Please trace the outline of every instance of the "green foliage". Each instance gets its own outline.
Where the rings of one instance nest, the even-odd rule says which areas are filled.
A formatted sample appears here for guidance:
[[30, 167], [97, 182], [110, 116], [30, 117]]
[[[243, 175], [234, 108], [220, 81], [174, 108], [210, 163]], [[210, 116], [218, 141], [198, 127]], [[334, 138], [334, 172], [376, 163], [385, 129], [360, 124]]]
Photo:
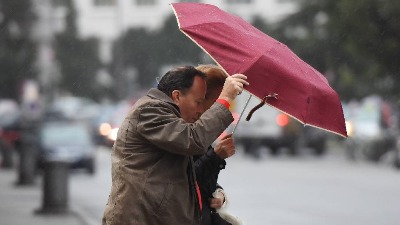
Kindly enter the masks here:
[[77, 96], [88, 97], [94, 98], [99, 94], [96, 88], [95, 80], [97, 71], [100, 65], [100, 62], [98, 58], [98, 44], [96, 39], [81, 40], [77, 38], [64, 34], [62, 34], [56, 37], [55, 45], [56, 47], [56, 56], [59, 63], [62, 76], [59, 87], [70, 92]]
[[140, 29], [134, 29], [130, 30], [118, 41], [114, 47], [113, 51], [113, 55], [112, 74], [117, 79], [123, 79], [122, 83], [126, 82], [124, 79], [124, 73], [127, 69], [131, 67], [135, 68], [139, 75], [137, 80], [141, 86], [148, 86], [157, 73], [158, 65], [157, 54], [159, 53], [156, 48], [157, 44], [157, 40], [153, 33], [152, 33], [142, 28]]
[[36, 54], [36, 45], [31, 39], [31, 25], [35, 18], [35, 16], [32, 9], [30, 0], [2, 0], [0, 3], [0, 98], [10, 98], [18, 100], [19, 94], [19, 86], [23, 80], [35, 77], [35, 72], [34, 65]]
[[98, 41], [93, 38], [85, 40], [79, 39], [77, 36], [75, 21], [76, 13], [73, 5], [72, 0], [69, 0], [65, 2], [68, 12], [66, 19], [66, 29], [63, 33], [56, 35], [54, 44], [56, 53], [56, 57], [59, 64], [62, 77], [61, 76], [60, 86], [63, 90], [68, 91], [77, 96], [95, 98], [102, 92], [96, 86], [95, 81], [97, 72], [101, 65], [98, 54]]
[[160, 55], [159, 53], [160, 61], [166, 64], [178, 64], [187, 62], [188, 63], [199, 63], [202, 51], [199, 47], [184, 34], [179, 30], [177, 22], [175, 16], [171, 15], [166, 21], [162, 29], [156, 34], [158, 38], [159, 47], [162, 51]]
[[170, 16], [166, 21], [164, 25], [160, 30], [154, 31], [149, 31], [143, 28], [133, 29], [128, 30], [115, 44], [113, 50], [113, 62], [111, 66], [111, 70], [114, 77], [119, 78], [123, 77], [122, 74], [126, 69], [131, 67], [136, 68], [139, 85], [144, 88], [153, 86], [156, 80], [156, 77], [160, 76], [159, 71], [163, 65], [178, 64], [199, 63], [201, 55], [201, 49], [182, 33], [179, 31], [175, 16]]

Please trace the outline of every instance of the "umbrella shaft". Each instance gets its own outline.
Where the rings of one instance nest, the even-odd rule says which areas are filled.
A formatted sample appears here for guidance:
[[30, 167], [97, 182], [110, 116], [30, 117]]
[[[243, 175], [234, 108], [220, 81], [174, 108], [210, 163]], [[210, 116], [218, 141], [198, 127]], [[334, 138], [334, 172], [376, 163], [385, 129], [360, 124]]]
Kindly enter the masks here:
[[241, 113], [237, 122], [233, 129], [232, 134], [233, 135], [239, 123], [240, 122], [245, 110], [246, 109], [248, 104], [251, 99], [252, 95], [250, 94], [248, 99], [242, 111], [241, 112]]

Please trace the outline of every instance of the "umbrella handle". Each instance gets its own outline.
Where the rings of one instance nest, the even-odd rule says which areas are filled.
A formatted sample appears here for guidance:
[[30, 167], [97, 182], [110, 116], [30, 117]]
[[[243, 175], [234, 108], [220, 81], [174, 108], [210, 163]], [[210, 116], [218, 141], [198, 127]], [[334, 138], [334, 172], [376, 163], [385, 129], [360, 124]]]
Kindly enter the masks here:
[[261, 102], [257, 105], [249, 112], [247, 118], [246, 116], [246, 121], [249, 121], [251, 118], [254, 112], [263, 106], [264, 106], [268, 98], [273, 98], [277, 99], [278, 94], [274, 93], [273, 93], [271, 94], [270, 94], [264, 97]]
[[248, 99], [242, 111], [236, 124], [233, 129], [232, 133], [231, 134], [233, 135], [242, 117], [245, 110], [246, 109], [249, 102], [252, 96], [251, 94], [250, 94]]

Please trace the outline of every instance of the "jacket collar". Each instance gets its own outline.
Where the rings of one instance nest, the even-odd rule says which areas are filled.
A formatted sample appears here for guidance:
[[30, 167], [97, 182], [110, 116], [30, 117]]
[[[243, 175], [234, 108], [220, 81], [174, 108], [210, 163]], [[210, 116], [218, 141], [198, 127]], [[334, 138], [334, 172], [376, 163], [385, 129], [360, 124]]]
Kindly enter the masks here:
[[163, 92], [159, 90], [156, 88], [152, 88], [148, 91], [147, 96], [149, 96], [151, 98], [160, 100], [161, 101], [168, 103], [172, 105], [179, 110], [179, 108], [172, 100], [172, 99]]

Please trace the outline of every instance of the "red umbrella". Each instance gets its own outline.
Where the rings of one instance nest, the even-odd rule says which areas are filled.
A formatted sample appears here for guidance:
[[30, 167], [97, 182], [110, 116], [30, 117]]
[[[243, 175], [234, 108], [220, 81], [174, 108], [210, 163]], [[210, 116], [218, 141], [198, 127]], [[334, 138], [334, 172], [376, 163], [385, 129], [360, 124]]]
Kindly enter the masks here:
[[197, 3], [171, 3], [181, 31], [195, 42], [199, 46], [219, 65], [229, 74], [241, 73], [246, 75], [250, 84], [244, 89], [261, 99], [265, 99], [264, 103], [276, 108], [305, 124], [323, 129], [347, 137], [343, 112], [340, 100], [336, 92], [330, 87], [326, 78], [319, 72], [302, 60], [285, 45], [257, 29], [239, 17], [230, 14], [213, 5]]

